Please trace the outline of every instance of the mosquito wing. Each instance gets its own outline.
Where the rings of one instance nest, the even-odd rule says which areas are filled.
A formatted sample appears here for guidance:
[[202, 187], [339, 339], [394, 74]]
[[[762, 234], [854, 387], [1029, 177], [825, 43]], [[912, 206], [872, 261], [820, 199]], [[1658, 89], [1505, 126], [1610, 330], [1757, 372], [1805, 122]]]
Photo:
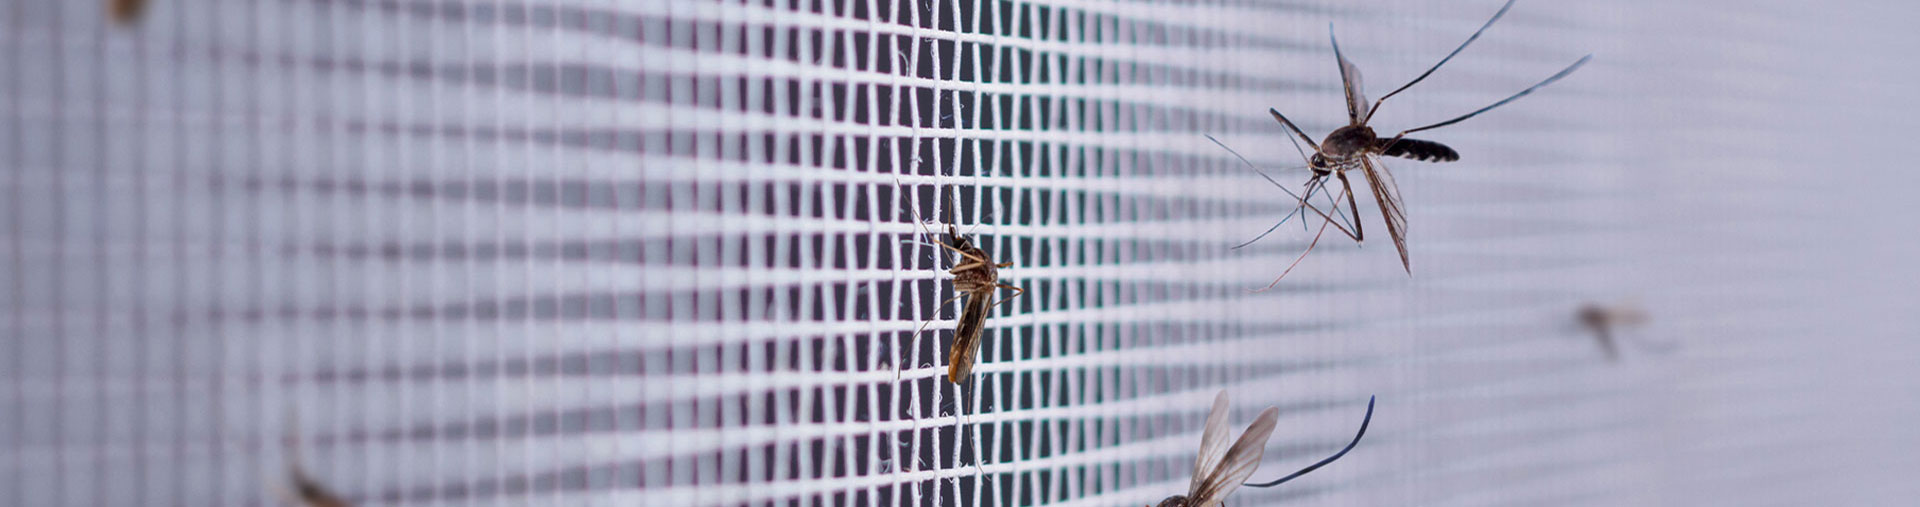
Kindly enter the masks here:
[[1227, 392], [1223, 390], [1217, 394], [1206, 422], [1201, 444], [1196, 460], [1190, 484], [1189, 491], [1198, 491], [1209, 473], [1218, 467], [1225, 456], [1229, 446], [1229, 431], [1228, 427], [1229, 399]]
[[967, 303], [958, 321], [955, 333], [955, 340], [950, 351], [949, 360], [949, 382], [957, 384], [967, 380], [976, 359], [984, 326], [991, 304], [990, 300], [992, 293], [969, 293]]
[[1254, 421], [1227, 452], [1217, 467], [1206, 475], [1206, 479], [1191, 490], [1188, 496], [1191, 505], [1197, 507], [1213, 507], [1219, 505], [1257, 469], [1263, 456], [1266, 443], [1277, 425], [1278, 407], [1269, 407], [1256, 417]]
[[1332, 44], [1341, 73], [1350, 119], [1350, 125], [1363, 125], [1369, 115], [1369, 103], [1364, 94], [1363, 80], [1360, 70], [1351, 62], [1344, 57], [1333, 34], [1332, 26], [1330, 23], [1329, 31]]
[[1411, 274], [1410, 266], [1405, 239], [1407, 220], [1397, 186], [1387, 168], [1376, 158], [1369, 155], [1361, 159], [1367, 177], [1388, 229], [1389, 234], [1395, 244], [1406, 271]]

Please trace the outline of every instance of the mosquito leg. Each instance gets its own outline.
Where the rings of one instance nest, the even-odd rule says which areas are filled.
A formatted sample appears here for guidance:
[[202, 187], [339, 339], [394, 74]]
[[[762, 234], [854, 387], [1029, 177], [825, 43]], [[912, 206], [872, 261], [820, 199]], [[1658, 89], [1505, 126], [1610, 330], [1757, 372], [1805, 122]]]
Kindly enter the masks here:
[[1024, 293], [1024, 289], [1022, 288], [1003, 283], [996, 283], [997, 288], [1012, 290], [1016, 292], [1011, 295], [993, 302], [989, 306], [989, 308], [1006, 302], [1014, 298], [1021, 297]]
[[[1306, 201], [1304, 198], [1294, 193], [1263, 172], [1255, 170], [1256, 174], [1258, 174], [1275, 186], [1281, 189], [1296, 200], [1301, 206], [1316, 213], [1324, 219], [1332, 220], [1332, 217]], [[1348, 232], [1342, 226], [1336, 225], [1335, 227], [1340, 228], [1350, 236], [1354, 236], [1354, 233]]]
[[1343, 185], [1342, 194], [1348, 201], [1352, 216], [1356, 218], [1353, 224], [1353, 230], [1350, 232], [1344, 229], [1341, 230], [1357, 243], [1364, 244], [1364, 235], [1363, 226], [1364, 220], [1359, 219], [1360, 215], [1357, 209], [1357, 205], [1349, 178], [1346, 176], [1344, 171], [1341, 171], [1336, 174]]
[[[1305, 195], [1309, 201], [1312, 197], [1313, 193], [1317, 191], [1322, 195], [1327, 197], [1330, 208], [1335, 212], [1334, 215], [1340, 219], [1347, 229], [1353, 229], [1353, 219], [1347, 216], [1344, 210], [1339, 209], [1337, 201], [1331, 191], [1326, 188], [1325, 184], [1326, 180], [1324, 176], [1318, 176], [1309, 180], [1308, 185], [1309, 188]], [[1308, 226], [1303, 222], [1303, 233]]]
[[[1267, 230], [1254, 238], [1243, 243], [1229, 248], [1233, 251], [1250, 245], [1264, 238], [1288, 221], [1295, 215], [1301, 213], [1303, 209], [1296, 208]], [[1305, 226], [1305, 220], [1303, 220], [1303, 231]]]
[[[908, 343], [916, 343], [919, 335], [923, 333], [927, 327], [931, 325], [932, 320], [925, 320], [922, 324], [915, 332]], [[958, 299], [965, 294], [958, 294], [947, 299], [935, 307], [936, 316], [939, 309], [949, 304]]]
[[[964, 257], [981, 265], [991, 264], [990, 260], [979, 255], [973, 254], [961, 249], [945, 243], [936, 243], [940, 246], [959, 254]], [[969, 263], [971, 266], [973, 263]], [[953, 269], [959, 269], [958, 267]]]
[[[1270, 290], [1274, 287], [1298, 265], [1313, 249], [1324, 234], [1329, 225], [1333, 225], [1332, 219], [1326, 219], [1318, 233], [1316, 233], [1306, 250], [1301, 253], [1277, 278], [1267, 286], [1258, 290], [1250, 291], [1255, 293], [1264, 292]], [[1350, 188], [1342, 191], [1343, 196], [1351, 195]]]
[[1339, 209], [1337, 200], [1332, 192], [1326, 189], [1323, 180], [1320, 193], [1328, 198], [1329, 207], [1335, 211], [1335, 216], [1341, 219], [1344, 224], [1349, 228], [1358, 227], [1353, 224], [1358, 217], [1349, 217], [1344, 210]]
[[1278, 284], [1288, 274], [1311, 252], [1325, 232], [1328, 226], [1333, 223], [1331, 220], [1325, 220], [1318, 233], [1316, 233], [1306, 250], [1301, 253], [1286, 269], [1267, 286], [1256, 290], [1250, 291], [1254, 293], [1264, 292], [1270, 290]]
[[[928, 238], [935, 240], [929, 244], [938, 246], [954, 250], [966, 257], [967, 253], [942, 242], [937, 241], [937, 236], [928, 229], [924, 221], [917, 213], [917, 206], [909, 206], [908, 208], [915, 221], [915, 225], [919, 226]], [[897, 177], [895, 181], [896, 190], [902, 194], [909, 193]], [[915, 242], [919, 242], [916, 238]], [[918, 202], [916, 198], [915, 203]]]
[[955, 266], [955, 267], [949, 270], [949, 273], [956, 274], [972, 269], [976, 269], [988, 265], [983, 262], [971, 260], [969, 262]]

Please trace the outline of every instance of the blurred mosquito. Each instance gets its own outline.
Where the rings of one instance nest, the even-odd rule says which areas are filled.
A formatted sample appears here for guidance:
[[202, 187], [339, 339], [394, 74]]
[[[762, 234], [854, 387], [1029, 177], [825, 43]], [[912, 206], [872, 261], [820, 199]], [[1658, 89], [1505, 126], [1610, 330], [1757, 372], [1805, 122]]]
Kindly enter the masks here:
[[1647, 314], [1638, 305], [1630, 304], [1606, 305], [1595, 303], [1587, 303], [1579, 308], [1576, 315], [1580, 325], [1593, 333], [1609, 360], [1618, 361], [1620, 356], [1614, 332], [1624, 327], [1636, 327], [1644, 324], [1647, 320]]
[[328, 491], [316, 481], [304, 474], [303, 470], [296, 464], [291, 464], [289, 473], [294, 491], [286, 495], [286, 500], [300, 507], [350, 507], [351, 504]]
[[299, 445], [297, 439], [298, 434], [297, 415], [289, 414], [288, 432], [290, 436], [288, 440], [287, 467], [292, 492], [282, 488], [276, 488], [287, 503], [300, 507], [351, 507], [350, 503], [328, 490], [316, 480], [306, 474], [300, 465]]
[[107, 0], [107, 11], [112, 20], [123, 25], [131, 24], [137, 21], [146, 8], [147, 0]]
[[1242, 485], [1253, 487], [1272, 487], [1286, 482], [1329, 464], [1345, 455], [1356, 446], [1365, 433], [1373, 412], [1374, 400], [1370, 398], [1366, 416], [1355, 439], [1338, 453], [1275, 481], [1258, 484], [1242, 484], [1259, 467], [1267, 441], [1277, 425], [1278, 407], [1269, 407], [1259, 413], [1240, 438], [1229, 447], [1227, 442], [1228, 432], [1227, 421], [1229, 405], [1227, 393], [1223, 390], [1217, 395], [1207, 420], [1188, 493], [1169, 497], [1159, 502], [1156, 507], [1213, 507], [1223, 504], [1226, 497]]
[[[958, 294], [942, 302], [937, 308], [943, 307], [962, 296], [967, 296], [967, 302], [958, 320], [950, 353], [948, 379], [952, 383], [959, 384], [968, 378], [976, 360], [985, 321], [993, 307], [1024, 294], [1024, 289], [998, 282], [998, 269], [1012, 266], [1012, 262], [995, 263], [987, 253], [974, 246], [966, 235], [961, 234], [951, 222], [945, 224], [950, 242], [929, 243], [955, 252], [959, 257], [948, 271], [954, 276], [953, 283]], [[934, 235], [917, 213], [917, 209], [910, 208], [916, 222], [931, 239]], [[997, 288], [1016, 291], [1011, 295], [997, 301], [992, 299]], [[915, 340], [930, 322], [921, 326], [914, 335]]]
[[[1565, 77], [1589, 61], [1593, 55], [1585, 56], [1554, 75], [1505, 99], [1453, 119], [1404, 131], [1387, 138], [1380, 138], [1367, 123], [1384, 101], [1428, 77], [1477, 39], [1512, 7], [1514, 0], [1509, 0], [1498, 12], [1456, 49], [1416, 78], [1369, 104], [1364, 93], [1361, 73], [1341, 52], [1330, 23], [1330, 39], [1341, 74], [1349, 118], [1348, 124], [1333, 131], [1318, 144], [1276, 109], [1269, 109], [1270, 114], [1298, 138], [1294, 143], [1298, 151], [1300, 140], [1315, 149], [1311, 157], [1300, 151], [1314, 175], [1307, 182], [1305, 196], [1310, 199], [1316, 188], [1324, 188], [1329, 177], [1338, 178], [1343, 188], [1337, 200], [1344, 198], [1354, 220], [1351, 229], [1338, 223], [1333, 225], [1356, 242], [1365, 242], [1354, 190], [1347, 176], [1348, 171], [1356, 169], [1363, 171], [1406, 271], [1412, 274], [1405, 239], [1407, 219], [1397, 185], [1379, 157], [1385, 156], [1432, 162], [1451, 162], [1460, 159], [1456, 151], [1442, 143], [1404, 137], [1410, 134], [1455, 124], [1511, 102]], [[1278, 283], [1294, 266], [1290, 266], [1263, 291]], [[1304, 199], [1296, 196], [1302, 206], [1311, 207]], [[1314, 245], [1327, 227], [1323, 223]], [[1327, 214], [1315, 209], [1324, 219]]]

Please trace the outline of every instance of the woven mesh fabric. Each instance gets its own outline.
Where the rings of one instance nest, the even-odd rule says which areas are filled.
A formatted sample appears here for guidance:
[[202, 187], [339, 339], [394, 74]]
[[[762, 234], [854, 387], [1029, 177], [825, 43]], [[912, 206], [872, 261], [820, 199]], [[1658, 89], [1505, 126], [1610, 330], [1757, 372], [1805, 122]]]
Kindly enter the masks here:
[[[1260, 242], [1235, 250], [1293, 208], [1281, 194], [1202, 134], [1213, 135], [1289, 186], [1307, 178], [1266, 108], [1277, 107], [1318, 137], [1345, 121], [1328, 22], [1377, 95], [1416, 75], [1483, 23], [1500, 2], [799, 0], [476, 1], [156, 0], [134, 26], [110, 24], [99, 3], [11, 1], [0, 12], [0, 505], [271, 505], [291, 459], [359, 505], [1144, 505], [1185, 490], [1207, 405], [1220, 388], [1233, 394], [1235, 432], [1266, 405], [1282, 408], [1258, 481], [1307, 465], [1346, 443], [1371, 394], [1381, 398], [1369, 438], [1347, 459], [1275, 490], [1241, 489], [1230, 505], [1891, 505], [1916, 497], [1915, 302], [1913, 174], [1897, 155], [1911, 128], [1909, 2], [1524, 2], [1434, 78], [1387, 103], [1373, 122], [1389, 132], [1455, 116], [1521, 89], [1589, 52], [1597, 60], [1565, 81], [1493, 113], [1425, 135], [1464, 154], [1451, 165], [1388, 160], [1408, 204], [1413, 276], [1403, 273], [1372, 205], [1362, 205], [1370, 242], [1358, 247], [1332, 231], [1276, 290], [1255, 294], [1309, 246], [1320, 221], [1291, 221]], [[954, 321], [950, 254], [930, 245], [947, 223], [972, 236], [1025, 293], [993, 309], [970, 383], [944, 380]], [[1609, 362], [1573, 315], [1586, 302], [1638, 305], [1650, 320], [1620, 334], [1621, 359]]]

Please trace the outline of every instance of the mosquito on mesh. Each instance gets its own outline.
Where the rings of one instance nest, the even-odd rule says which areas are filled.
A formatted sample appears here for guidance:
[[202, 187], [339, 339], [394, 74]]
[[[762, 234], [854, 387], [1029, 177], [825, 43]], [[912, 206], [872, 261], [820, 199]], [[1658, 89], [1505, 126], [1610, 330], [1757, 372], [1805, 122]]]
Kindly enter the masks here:
[[1207, 421], [1187, 494], [1171, 496], [1159, 502], [1156, 507], [1213, 507], [1223, 504], [1226, 497], [1242, 485], [1261, 488], [1277, 486], [1338, 460], [1355, 447], [1364, 435], [1373, 413], [1374, 400], [1370, 398], [1367, 412], [1357, 435], [1344, 449], [1329, 457], [1277, 480], [1259, 484], [1243, 483], [1258, 467], [1263, 456], [1266, 443], [1277, 425], [1278, 407], [1268, 407], [1258, 415], [1237, 441], [1228, 446], [1227, 414], [1229, 406], [1227, 393], [1223, 390], [1216, 397]]
[[[959, 256], [948, 271], [953, 275], [953, 284], [958, 293], [935, 308], [943, 307], [962, 296], [967, 296], [967, 302], [958, 320], [950, 353], [948, 379], [952, 383], [959, 384], [968, 378], [977, 357], [986, 319], [993, 307], [1024, 294], [1024, 289], [998, 281], [998, 269], [1012, 266], [1012, 262], [995, 263], [986, 252], [974, 246], [969, 237], [960, 233], [957, 227], [950, 223], [945, 224], [950, 242], [939, 241], [917, 214], [917, 209], [910, 208], [916, 221], [931, 240], [935, 239], [934, 245], [953, 251]], [[1014, 294], [999, 300], [992, 300], [996, 289], [1014, 290]], [[930, 322], [921, 326], [914, 334], [915, 341]]]
[[[1341, 52], [1330, 23], [1329, 36], [1341, 74], [1349, 118], [1348, 124], [1333, 131], [1318, 144], [1275, 108], [1268, 111], [1274, 118], [1315, 151], [1310, 158], [1302, 151], [1313, 174], [1307, 183], [1305, 195], [1310, 198], [1317, 186], [1324, 188], [1328, 177], [1338, 178], [1343, 188], [1336, 200], [1344, 198], [1354, 219], [1351, 230], [1340, 224], [1333, 225], [1356, 242], [1363, 242], [1364, 238], [1355, 195], [1347, 175], [1348, 171], [1356, 169], [1363, 171], [1405, 269], [1410, 276], [1411, 270], [1405, 239], [1407, 218], [1396, 183], [1379, 156], [1397, 157], [1430, 162], [1451, 162], [1460, 159], [1456, 150], [1438, 142], [1407, 138], [1410, 134], [1455, 124], [1509, 103], [1567, 76], [1593, 58], [1589, 54], [1548, 78], [1503, 100], [1450, 120], [1407, 130], [1386, 138], [1379, 137], [1367, 122], [1384, 101], [1428, 77], [1473, 42], [1512, 7], [1514, 0], [1509, 0], [1498, 12], [1456, 49], [1416, 78], [1369, 104], [1364, 93], [1361, 72]], [[1291, 265], [1273, 283], [1291, 271]], [[1312, 206], [1301, 199], [1301, 206]]]

